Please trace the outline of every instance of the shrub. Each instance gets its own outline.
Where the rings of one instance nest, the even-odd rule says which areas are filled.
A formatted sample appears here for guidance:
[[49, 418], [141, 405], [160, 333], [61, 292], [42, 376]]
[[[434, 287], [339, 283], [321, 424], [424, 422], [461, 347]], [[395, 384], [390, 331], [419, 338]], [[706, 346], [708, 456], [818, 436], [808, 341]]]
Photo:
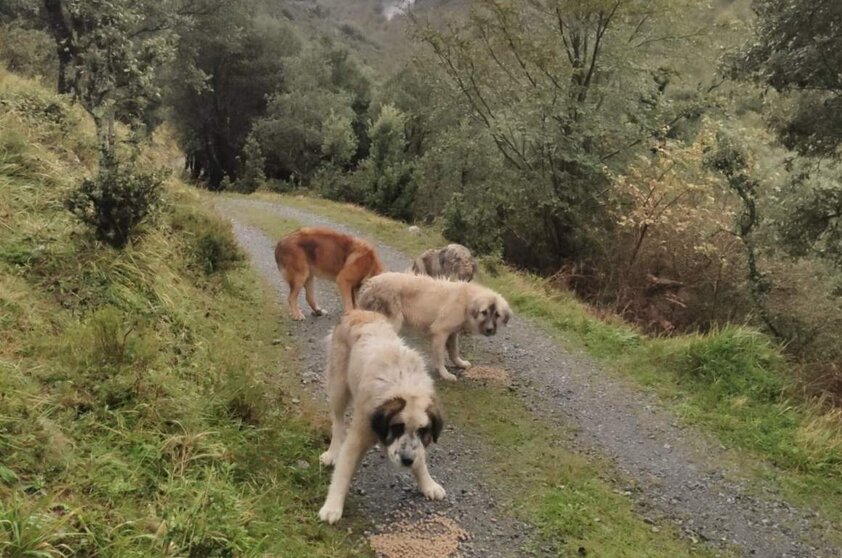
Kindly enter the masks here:
[[376, 120], [369, 126], [370, 156], [362, 164], [360, 169], [353, 178], [359, 191], [364, 192], [364, 204], [383, 215], [407, 221], [412, 217], [417, 187], [414, 164], [408, 161], [405, 153], [406, 145], [405, 127], [407, 118], [401, 111], [390, 105], [384, 105]]
[[788, 383], [782, 373], [784, 362], [767, 336], [745, 329], [729, 327], [722, 330], [695, 340], [687, 346], [680, 358], [679, 370], [694, 380], [706, 384], [710, 393], [726, 397], [739, 397], [746, 396], [758, 402], [779, 402]]
[[442, 217], [443, 227], [442, 231], [444, 238], [467, 246], [478, 255], [493, 254], [499, 254], [502, 249], [502, 242], [496, 216], [492, 214], [488, 208], [484, 206], [469, 207], [461, 193], [454, 193], [444, 210]]
[[191, 208], [184, 206], [178, 206], [174, 209], [171, 219], [171, 227], [186, 240], [189, 254], [190, 267], [197, 268], [207, 275], [233, 268], [237, 263], [243, 260], [243, 255], [239, 249], [229, 226], [221, 220], [211, 218]]
[[123, 248], [135, 233], [138, 227], [155, 213], [161, 200], [163, 177], [160, 173], [139, 173], [132, 166], [120, 163], [116, 159], [104, 164], [95, 178], [87, 178], [66, 200], [66, 207], [83, 222], [93, 229], [96, 238], [115, 248]]
[[247, 139], [243, 151], [243, 156], [245, 160], [240, 178], [236, 181], [235, 190], [242, 193], [253, 193], [267, 179], [264, 172], [265, 164], [265, 158], [258, 141], [252, 134]]

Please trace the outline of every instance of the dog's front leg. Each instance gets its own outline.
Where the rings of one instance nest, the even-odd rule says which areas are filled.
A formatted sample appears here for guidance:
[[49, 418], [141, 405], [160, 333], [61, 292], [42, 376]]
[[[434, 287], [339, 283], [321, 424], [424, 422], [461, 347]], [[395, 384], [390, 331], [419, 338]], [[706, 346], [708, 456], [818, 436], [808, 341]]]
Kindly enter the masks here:
[[454, 365], [460, 368], [465, 369], [471, 367], [471, 362], [461, 359], [459, 352], [459, 332], [457, 331], [448, 336], [446, 345], [450, 358]]
[[334, 386], [331, 381], [333, 378], [329, 377], [328, 384], [328, 390], [330, 394], [331, 418], [331, 441], [328, 450], [320, 455], [320, 461], [323, 465], [330, 466], [334, 465], [341, 450], [345, 437], [346, 432], [344, 416], [347, 403], [350, 398], [350, 394], [345, 386]]
[[412, 466], [412, 470], [420, 491], [427, 499], [434, 500], [438, 500], [443, 499], [446, 495], [445, 489], [434, 480], [430, 475], [428, 471], [425, 458], [418, 458]]
[[456, 381], [457, 377], [448, 371], [445, 366], [445, 346], [449, 336], [445, 333], [441, 333], [432, 335], [432, 347], [433, 363], [441, 378], [448, 381]]
[[332, 477], [327, 497], [323, 506], [319, 512], [320, 519], [330, 524], [336, 523], [342, 516], [345, 498], [349, 488], [352, 477], [364, 454], [373, 444], [370, 434], [367, 430], [368, 424], [352, 423], [351, 431], [342, 444]]

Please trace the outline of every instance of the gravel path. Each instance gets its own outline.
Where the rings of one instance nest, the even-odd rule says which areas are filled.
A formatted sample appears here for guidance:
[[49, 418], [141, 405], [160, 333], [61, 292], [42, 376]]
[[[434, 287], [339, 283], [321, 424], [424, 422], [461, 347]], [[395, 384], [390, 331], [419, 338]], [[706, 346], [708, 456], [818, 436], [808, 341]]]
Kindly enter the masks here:
[[[575, 429], [573, 442], [580, 450], [609, 457], [621, 475], [632, 480], [627, 488], [642, 514], [655, 520], [670, 519], [690, 538], [742, 549], [744, 554], [765, 557], [841, 557], [842, 551], [823, 543], [821, 533], [824, 527], [812, 511], [794, 508], [770, 494], [760, 497], [749, 494], [748, 483], [733, 480], [741, 473], [722, 464], [729, 462], [722, 447], [698, 431], [678, 425], [676, 420], [654, 397], [613, 378], [583, 357], [569, 353], [535, 324], [516, 317], [495, 338], [474, 338], [481, 362], [500, 364], [512, 374], [514, 387], [535, 415], [562, 428]], [[477, 478], [470, 461], [477, 444], [449, 428], [431, 457], [431, 474], [449, 491], [445, 505], [425, 503], [414, 490], [410, 478], [386, 466], [378, 455], [370, 454], [354, 489], [364, 497], [355, 500], [378, 520], [399, 520], [383, 510], [397, 510], [415, 515], [441, 511], [459, 522], [473, 537], [460, 545], [460, 552], [467, 556], [523, 556], [522, 546], [532, 538], [532, 529], [496, 512], [494, 500], [483, 488], [483, 479]], [[272, 254], [274, 242], [259, 231], [234, 221], [234, 232], [260, 272], [281, 294], [287, 289], [276, 270]], [[303, 368], [304, 380], [320, 382], [324, 360], [322, 341], [335, 319], [307, 319], [301, 327], [299, 338], [308, 367]], [[312, 213], [265, 201], [221, 198], [216, 201], [218, 210], [259, 208], [307, 225], [326, 226], [357, 235], [353, 230]], [[409, 257], [369, 237], [391, 270], [404, 270], [410, 263]], [[317, 281], [319, 302], [335, 313], [342, 310], [334, 285]]]
[[[550, 555], [534, 543], [533, 528], [502, 513], [487, 486], [487, 480], [478, 475], [475, 460], [480, 451], [477, 443], [446, 424], [438, 444], [433, 446], [427, 456], [431, 476], [447, 490], [445, 501], [428, 502], [418, 491], [411, 473], [400, 470], [386, 460], [381, 452], [372, 451], [368, 453], [353, 481], [346, 514], [360, 513], [375, 525], [375, 536], [408, 531], [407, 525], [418, 525], [426, 543], [423, 554], [407, 553], [398, 544], [386, 545], [397, 549], [389, 554], [389, 558], [446, 558], [448, 544], [440, 544], [441, 551], [436, 550], [436, 537], [445, 542], [459, 535], [458, 527], [467, 532], [467, 536], [459, 536], [459, 554], [468, 557], [504, 557]], [[335, 285], [325, 281], [316, 281], [317, 301], [331, 314], [320, 318], [311, 317], [302, 296], [301, 303], [307, 319], [294, 325], [300, 350], [302, 379], [320, 399], [326, 398], [322, 383], [326, 363], [325, 338], [341, 314], [342, 304]], [[274, 261], [274, 246], [277, 239], [270, 239], [259, 230], [232, 219], [233, 230], [238, 241], [248, 254], [259, 273], [277, 292], [285, 313], [288, 287], [279, 274]], [[353, 231], [312, 215], [279, 206], [283, 217], [311, 225], [327, 226], [347, 232]], [[378, 253], [390, 269], [404, 269], [411, 261], [399, 252], [378, 244]], [[216, 206], [224, 215], [228, 207], [244, 208], [253, 203], [263, 203], [265, 208], [273, 208], [271, 204], [246, 200], [219, 199]], [[423, 525], [440, 514], [454, 521], [443, 523], [451, 532], [431, 533]]]

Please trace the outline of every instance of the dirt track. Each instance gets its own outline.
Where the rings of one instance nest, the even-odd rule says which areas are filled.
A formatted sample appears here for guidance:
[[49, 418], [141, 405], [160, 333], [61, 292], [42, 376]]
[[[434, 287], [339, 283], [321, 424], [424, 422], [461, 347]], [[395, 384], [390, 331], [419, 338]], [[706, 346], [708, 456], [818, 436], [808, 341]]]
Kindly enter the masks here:
[[[737, 470], [725, 467], [724, 448], [700, 432], [679, 426], [675, 418], [658, 404], [655, 398], [617, 380], [583, 357], [569, 353], [536, 325], [517, 317], [496, 338], [475, 340], [483, 363], [497, 363], [510, 373], [512, 386], [538, 418], [576, 432], [572, 442], [580, 451], [608, 457], [621, 475], [632, 480], [628, 488], [642, 515], [657, 520], [668, 519], [691, 539], [739, 548], [747, 555], [766, 557], [842, 556], [842, 551], [823, 545], [820, 535], [821, 529], [813, 512], [794, 508], [772, 497], [751, 495]], [[535, 540], [533, 528], [500, 513], [473, 461], [480, 443], [449, 427], [442, 436], [441, 444], [431, 452], [431, 474], [449, 491], [445, 502], [427, 503], [415, 490], [411, 476], [395, 469], [374, 452], [369, 454], [352, 488], [351, 513], [360, 505], [385, 534], [397, 523], [405, 526], [435, 513], [455, 521], [468, 535], [444, 533], [445, 540], [459, 538], [459, 553], [464, 556], [524, 556], [528, 549], [538, 555], [550, 553]], [[324, 339], [342, 307], [334, 285], [317, 281], [317, 298], [333, 315], [296, 324], [297, 340], [302, 352], [302, 380], [317, 387], [324, 369]], [[287, 288], [277, 272], [273, 258], [274, 241], [258, 230], [233, 220], [235, 234], [262, 276], [277, 290], [279, 298], [285, 300]], [[357, 232], [317, 215], [266, 201], [218, 198], [215, 205], [224, 216], [253, 207], [305, 225], [327, 226], [352, 233]], [[389, 269], [404, 270], [411, 258], [366, 235], [360, 235], [375, 243]], [[425, 558], [437, 556], [432, 545], [424, 553]]]

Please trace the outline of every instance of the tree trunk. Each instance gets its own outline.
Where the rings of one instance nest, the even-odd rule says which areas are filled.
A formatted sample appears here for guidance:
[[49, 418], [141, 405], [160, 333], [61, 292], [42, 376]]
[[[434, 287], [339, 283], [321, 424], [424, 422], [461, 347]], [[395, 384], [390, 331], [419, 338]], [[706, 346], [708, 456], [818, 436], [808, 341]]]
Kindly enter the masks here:
[[72, 32], [65, 19], [64, 14], [62, 0], [44, 0], [44, 5], [49, 27], [55, 42], [59, 64], [57, 80], [57, 91], [61, 94], [73, 92], [73, 87], [68, 74], [73, 59], [75, 48]]

